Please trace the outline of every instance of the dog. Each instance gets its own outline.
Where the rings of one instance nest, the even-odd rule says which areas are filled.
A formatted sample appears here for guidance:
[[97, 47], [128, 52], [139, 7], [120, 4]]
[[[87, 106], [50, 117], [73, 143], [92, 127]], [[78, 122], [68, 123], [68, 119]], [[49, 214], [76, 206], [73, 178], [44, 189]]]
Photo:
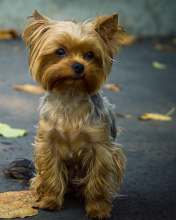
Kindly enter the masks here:
[[[32, 16], [28, 17], [34, 19], [26, 27], [23, 35], [23, 39], [26, 43], [29, 50], [29, 66], [30, 72], [34, 80], [45, 90], [45, 94], [40, 103], [40, 115], [35, 142], [34, 161], [35, 167], [32, 172], [36, 172], [31, 181], [30, 188], [35, 191], [39, 198], [35, 206], [42, 209], [60, 210], [64, 201], [64, 195], [71, 192], [74, 189], [78, 198], [85, 201], [86, 210], [88, 218], [95, 218], [102, 219], [110, 217], [110, 213], [115, 191], [120, 189], [120, 185], [125, 169], [125, 156], [122, 150], [115, 145], [115, 140], [117, 133], [114, 116], [112, 112], [112, 106], [107, 99], [102, 97], [100, 90], [108, 78], [113, 62], [113, 53], [118, 54], [124, 32], [123, 28], [118, 25], [118, 14], [114, 14], [109, 16], [99, 16], [93, 20], [80, 23], [73, 21], [54, 21], [42, 15], [36, 9]], [[6, 169], [6, 175], [10, 175]], [[20, 165], [15, 169], [19, 170]]]

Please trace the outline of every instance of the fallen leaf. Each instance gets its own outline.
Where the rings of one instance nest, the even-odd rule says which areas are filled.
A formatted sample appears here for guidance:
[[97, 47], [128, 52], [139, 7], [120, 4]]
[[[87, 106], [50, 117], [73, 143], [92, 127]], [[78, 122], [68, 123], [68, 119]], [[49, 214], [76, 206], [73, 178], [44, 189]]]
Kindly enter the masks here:
[[129, 196], [127, 195], [121, 195], [117, 192], [115, 192], [114, 195], [116, 199], [124, 199]]
[[122, 46], [132, 46], [132, 45], [137, 39], [138, 38], [134, 35], [129, 35], [127, 34], [123, 36], [123, 38], [122, 43], [121, 41]]
[[154, 120], [167, 121], [171, 121], [172, 119], [170, 116], [166, 115], [159, 114], [155, 113], [143, 113], [143, 116], [139, 116], [138, 119], [143, 120]]
[[131, 118], [133, 116], [131, 115], [127, 115], [119, 113], [115, 113], [116, 116], [118, 117]]
[[122, 86], [117, 84], [105, 84], [104, 87], [108, 89], [111, 89], [117, 92], [119, 92], [122, 88]]
[[3, 39], [10, 40], [19, 36], [19, 34], [17, 30], [13, 28], [6, 29], [2, 30], [0, 27], [0, 39]]
[[33, 85], [27, 84], [25, 85], [14, 85], [13, 88], [19, 90], [34, 94], [40, 94], [44, 93], [44, 89], [43, 91], [40, 87]]
[[156, 44], [155, 47], [155, 49], [162, 51], [167, 51], [172, 52], [176, 51], [176, 48], [168, 45], [158, 44]]
[[24, 136], [25, 133], [27, 133], [27, 130], [18, 129], [12, 128], [8, 125], [6, 124], [0, 123], [0, 135], [1, 135], [7, 138], [21, 137]]
[[19, 51], [20, 49], [20, 47], [18, 46], [16, 46], [14, 47], [13, 48], [14, 51]]
[[172, 41], [173, 44], [176, 44], [176, 38], [173, 38]]
[[166, 115], [168, 116], [172, 114], [173, 114], [174, 110], [175, 112], [175, 107], [173, 107]]
[[152, 64], [154, 68], [159, 69], [167, 69], [168, 67], [168, 65], [160, 63], [156, 61], [155, 60]]
[[34, 191], [12, 191], [14, 192], [9, 192], [1, 193], [0, 196], [0, 218], [16, 218], [18, 217], [23, 218], [27, 216], [33, 216], [37, 214], [38, 214], [38, 210], [32, 208], [32, 207], [36, 202], [38, 198], [36, 196]]

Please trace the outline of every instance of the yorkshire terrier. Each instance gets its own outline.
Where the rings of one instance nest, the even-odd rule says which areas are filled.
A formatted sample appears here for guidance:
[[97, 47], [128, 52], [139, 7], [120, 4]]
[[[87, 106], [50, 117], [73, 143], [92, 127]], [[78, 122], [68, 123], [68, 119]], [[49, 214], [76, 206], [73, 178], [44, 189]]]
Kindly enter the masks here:
[[64, 194], [74, 189], [78, 198], [85, 201], [86, 209], [88, 217], [101, 219], [110, 217], [110, 212], [112, 208], [112, 202], [116, 190], [119, 190], [121, 181], [125, 170], [125, 157], [121, 149], [117, 148], [114, 143], [117, 132], [114, 117], [111, 110], [112, 105], [103, 97], [99, 91], [104, 84], [108, 77], [113, 63], [113, 51], [117, 54], [120, 46], [123, 34], [123, 28], [118, 25], [118, 14], [114, 14], [109, 16], [99, 16], [95, 20], [78, 23], [74, 21], [54, 21], [42, 15], [35, 10], [31, 17], [34, 19], [24, 30], [23, 39], [25, 40], [30, 53], [29, 58], [30, 73], [34, 79], [46, 92], [40, 103], [40, 119], [35, 144], [34, 161], [36, 172], [36, 176], [31, 180], [30, 188], [35, 191], [40, 198], [35, 207], [43, 209], [60, 210], [64, 200]]

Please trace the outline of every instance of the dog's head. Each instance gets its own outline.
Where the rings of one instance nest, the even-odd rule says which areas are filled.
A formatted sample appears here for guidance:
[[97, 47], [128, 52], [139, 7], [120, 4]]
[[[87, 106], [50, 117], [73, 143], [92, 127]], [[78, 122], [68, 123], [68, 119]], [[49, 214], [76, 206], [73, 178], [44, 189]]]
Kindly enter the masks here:
[[25, 28], [23, 38], [26, 42], [29, 50], [30, 51], [29, 60], [30, 71], [32, 76], [43, 89], [49, 92], [53, 90], [60, 91], [67, 91], [71, 89], [81, 93], [92, 95], [102, 87], [110, 72], [113, 61], [113, 52], [119, 53], [118, 52], [123, 32], [122, 28], [118, 26], [118, 14], [114, 14], [109, 16], [100, 16], [90, 22], [78, 23], [71, 21], [62, 21], [60, 22], [54, 21], [40, 14], [35, 10], [34, 14], [31, 17], [35, 19]]

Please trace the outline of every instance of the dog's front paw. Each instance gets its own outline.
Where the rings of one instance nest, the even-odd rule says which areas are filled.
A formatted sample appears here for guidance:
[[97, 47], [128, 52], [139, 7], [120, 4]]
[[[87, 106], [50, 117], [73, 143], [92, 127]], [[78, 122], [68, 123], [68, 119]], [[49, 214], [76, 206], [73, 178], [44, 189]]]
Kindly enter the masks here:
[[35, 208], [37, 208], [47, 210], [60, 210], [62, 205], [62, 201], [51, 199], [45, 199], [43, 198], [38, 201], [34, 203], [32, 207]]
[[112, 208], [111, 205], [110, 205], [103, 201], [99, 202], [98, 201], [96, 202], [92, 202], [88, 204], [87, 203], [86, 209], [88, 218], [89, 217], [90, 218], [105, 219], [110, 217], [110, 212]]

